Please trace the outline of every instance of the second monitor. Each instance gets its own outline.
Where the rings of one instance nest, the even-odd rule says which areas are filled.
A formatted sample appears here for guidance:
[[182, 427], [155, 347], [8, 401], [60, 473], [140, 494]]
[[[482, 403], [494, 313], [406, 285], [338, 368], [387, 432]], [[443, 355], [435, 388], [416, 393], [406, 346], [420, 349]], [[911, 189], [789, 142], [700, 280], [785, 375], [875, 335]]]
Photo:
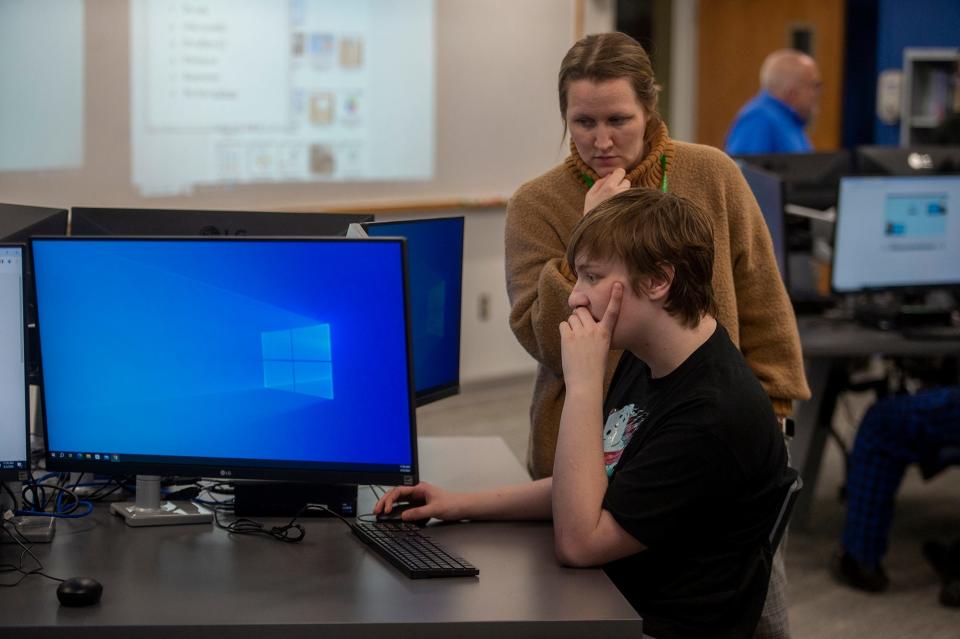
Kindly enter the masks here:
[[361, 225], [369, 237], [402, 237], [407, 240], [408, 272], [410, 280], [411, 324], [416, 402], [419, 406], [456, 394], [459, 390], [459, 367], [460, 351], [464, 217], [453, 217], [369, 223]]
[[960, 176], [846, 177], [841, 184], [833, 257], [832, 286], [836, 292], [850, 293], [960, 286]]

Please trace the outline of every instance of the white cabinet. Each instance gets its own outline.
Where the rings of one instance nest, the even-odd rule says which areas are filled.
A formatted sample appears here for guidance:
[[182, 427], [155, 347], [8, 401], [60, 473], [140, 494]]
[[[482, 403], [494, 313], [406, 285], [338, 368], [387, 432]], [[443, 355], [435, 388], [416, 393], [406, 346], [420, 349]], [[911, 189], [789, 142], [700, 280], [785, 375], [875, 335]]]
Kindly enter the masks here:
[[956, 48], [904, 48], [900, 143], [901, 147], [929, 144], [932, 140], [933, 132], [946, 118], [954, 113], [960, 106], [956, 104], [958, 88], [958, 64], [960, 60], [960, 49]]

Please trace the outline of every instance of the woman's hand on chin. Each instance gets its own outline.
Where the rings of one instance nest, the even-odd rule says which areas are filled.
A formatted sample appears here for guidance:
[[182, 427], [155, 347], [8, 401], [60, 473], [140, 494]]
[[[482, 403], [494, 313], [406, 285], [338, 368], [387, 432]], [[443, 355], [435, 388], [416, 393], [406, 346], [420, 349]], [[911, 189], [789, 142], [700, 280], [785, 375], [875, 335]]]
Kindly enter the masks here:
[[619, 193], [628, 190], [631, 186], [630, 181], [625, 178], [626, 173], [623, 168], [616, 168], [612, 172], [596, 181], [589, 190], [586, 196], [584, 206], [584, 216], [601, 203]]

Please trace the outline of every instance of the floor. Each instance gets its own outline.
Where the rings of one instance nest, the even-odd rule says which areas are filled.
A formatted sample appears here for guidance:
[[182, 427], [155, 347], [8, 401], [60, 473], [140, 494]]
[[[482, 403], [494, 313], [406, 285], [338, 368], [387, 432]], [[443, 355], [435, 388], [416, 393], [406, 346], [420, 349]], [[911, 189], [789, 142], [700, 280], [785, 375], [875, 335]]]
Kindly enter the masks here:
[[[843, 461], [839, 448], [832, 441], [828, 446], [816, 492], [809, 530], [791, 530], [786, 544], [790, 599], [790, 617], [793, 639], [833, 638], [878, 639], [913, 637], [928, 639], [960, 639], [960, 610], [942, 607], [937, 600], [940, 582], [921, 556], [921, 544], [927, 539], [947, 540], [960, 536], [960, 469], [950, 469], [926, 484], [916, 472], [909, 472], [901, 491], [890, 550], [884, 564], [892, 582], [888, 592], [877, 595], [866, 594], [835, 584], [826, 569], [843, 525], [844, 507], [837, 497], [843, 474]], [[418, 427], [420, 434], [492, 435], [501, 436], [521, 461], [525, 460], [528, 426], [528, 406], [533, 384], [532, 375], [464, 386], [461, 394], [418, 409]], [[850, 443], [860, 417], [873, 398], [865, 394], [844, 396], [835, 418], [835, 429]]]

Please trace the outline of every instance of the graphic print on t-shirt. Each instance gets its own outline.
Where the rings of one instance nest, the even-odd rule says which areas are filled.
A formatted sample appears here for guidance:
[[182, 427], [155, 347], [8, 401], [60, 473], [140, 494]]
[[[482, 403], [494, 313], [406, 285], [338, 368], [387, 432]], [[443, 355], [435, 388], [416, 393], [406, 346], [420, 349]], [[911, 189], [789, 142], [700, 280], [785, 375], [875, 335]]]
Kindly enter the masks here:
[[612, 476], [614, 470], [621, 457], [623, 452], [637, 428], [647, 419], [648, 413], [644, 410], [637, 408], [635, 404], [629, 404], [618, 410], [612, 410], [606, 420], [603, 431], [604, 458], [606, 473], [608, 477]]

